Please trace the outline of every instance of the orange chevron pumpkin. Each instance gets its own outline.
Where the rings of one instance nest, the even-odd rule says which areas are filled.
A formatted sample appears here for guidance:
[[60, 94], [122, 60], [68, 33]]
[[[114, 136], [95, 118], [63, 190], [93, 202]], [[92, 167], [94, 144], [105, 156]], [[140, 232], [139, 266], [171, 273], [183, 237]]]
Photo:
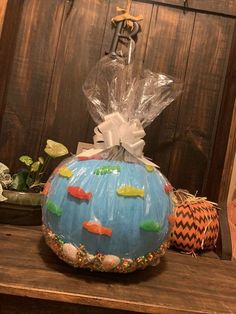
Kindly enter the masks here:
[[183, 251], [193, 253], [199, 250], [208, 249], [212, 249], [215, 245], [218, 237], [219, 229], [219, 222], [217, 209], [214, 203], [209, 202], [204, 198], [197, 198], [193, 196], [186, 199], [175, 208], [175, 222], [171, 232], [170, 245]]

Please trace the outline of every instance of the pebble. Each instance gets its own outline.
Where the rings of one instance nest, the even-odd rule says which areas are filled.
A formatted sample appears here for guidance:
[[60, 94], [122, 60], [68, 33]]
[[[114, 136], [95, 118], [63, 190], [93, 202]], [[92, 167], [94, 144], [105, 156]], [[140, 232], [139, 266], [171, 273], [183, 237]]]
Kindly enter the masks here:
[[63, 243], [62, 251], [63, 249], [63, 254], [71, 261], [75, 262], [77, 258], [77, 248], [73, 245], [70, 243], [65, 243], [64, 245]]
[[151, 264], [151, 266], [157, 266], [160, 262], [160, 258], [158, 258], [154, 260]]
[[120, 258], [118, 256], [112, 255], [106, 255], [103, 260], [102, 264], [103, 268], [105, 271], [109, 271], [115, 268], [120, 262]]

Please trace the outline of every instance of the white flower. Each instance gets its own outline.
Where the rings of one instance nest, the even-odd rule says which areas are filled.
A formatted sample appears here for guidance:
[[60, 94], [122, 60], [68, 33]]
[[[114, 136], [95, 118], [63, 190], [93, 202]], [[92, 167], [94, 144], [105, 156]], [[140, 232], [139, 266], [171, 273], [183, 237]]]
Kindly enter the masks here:
[[68, 154], [69, 153], [67, 148], [62, 144], [54, 141], [52, 140], [47, 140], [47, 144], [44, 150], [50, 157], [54, 158], [63, 156]]
[[7, 198], [2, 195], [3, 189], [1, 183], [0, 185], [0, 202], [3, 201], [7, 200]]

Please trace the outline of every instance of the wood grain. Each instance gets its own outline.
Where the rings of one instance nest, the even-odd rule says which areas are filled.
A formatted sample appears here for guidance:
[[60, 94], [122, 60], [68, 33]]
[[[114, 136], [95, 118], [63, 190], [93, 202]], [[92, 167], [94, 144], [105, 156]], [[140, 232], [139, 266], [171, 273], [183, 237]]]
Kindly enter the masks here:
[[4, 20], [6, 9], [6, 5], [7, 7], [8, 0], [1, 0], [0, 5], [0, 37], [1, 39], [2, 28]]
[[180, 188], [187, 188], [194, 194], [197, 190], [200, 194], [209, 165], [208, 161], [211, 155], [211, 150], [214, 144], [215, 130], [218, 119], [224, 85], [226, 70], [234, 26], [234, 20], [221, 17], [202, 14], [197, 14], [195, 22], [188, 63], [182, 99], [179, 113], [174, 142], [174, 148], [172, 152], [170, 166], [168, 174], [169, 178], [174, 185]]
[[232, 119], [227, 149], [226, 154], [224, 167], [222, 176], [221, 181], [219, 195], [219, 201], [227, 203], [228, 199], [230, 185], [232, 174], [234, 162], [236, 151], [236, 101], [235, 99], [234, 107], [232, 115]]
[[[155, 6], [153, 10], [146, 54], [144, 62], [144, 67], [150, 69], [155, 72], [160, 72], [172, 76], [178, 81], [183, 84], [184, 82], [193, 28], [195, 15], [193, 12], [185, 15], [181, 11], [170, 8], [159, 6], [160, 7]], [[168, 171], [176, 126], [181, 98], [180, 96], [177, 100], [164, 110], [162, 114], [147, 128], [147, 135], [145, 139], [146, 143], [145, 150], [145, 154], [150, 157], [161, 167], [161, 171], [166, 175], [168, 175]]]
[[1, 161], [4, 162], [14, 171], [19, 167], [18, 156], [24, 154], [28, 154], [34, 157], [37, 155], [40, 138], [40, 133], [44, 120], [44, 115], [51, 79], [52, 72], [60, 29], [60, 25], [64, 8], [64, 0], [48, 1], [46, 7], [43, 1], [31, 0], [29, 1], [21, 1], [23, 5], [22, 17], [17, 36], [16, 43], [15, 53], [8, 85], [8, 92], [5, 101], [6, 105], [6, 109], [4, 113], [2, 125], [2, 131], [0, 135], [0, 151]]
[[[205, 11], [211, 13], [216, 13], [224, 15], [236, 16], [236, 1], [234, 0], [188, 0], [186, 5], [188, 9]], [[183, 8], [184, 6], [184, 1], [182, 0], [145, 0], [143, 1], [149, 3], [162, 4], [169, 5], [178, 7]], [[134, 0], [137, 1], [142, 1], [140, 0]]]
[[1, 80], [0, 89], [0, 129], [1, 131], [3, 115], [6, 107], [8, 86], [8, 82], [11, 75], [11, 71], [14, 54], [17, 34], [23, 7], [24, 2], [20, 0], [13, 0], [11, 1], [5, 1], [1, 2], [2, 7], [0, 8], [1, 12], [1, 21], [0, 44], [0, 82]]
[[221, 209], [219, 212], [220, 229], [219, 234], [217, 246], [217, 254], [222, 258], [220, 259], [231, 260], [232, 258], [232, 244], [231, 239], [230, 228], [228, 219], [227, 206], [226, 202], [219, 203], [219, 208]]
[[[203, 188], [205, 192], [210, 198], [215, 200], [225, 202], [224, 186], [221, 186], [222, 175], [227, 156], [226, 154], [231, 125], [232, 123], [232, 116], [234, 108], [234, 104], [236, 96], [236, 57], [235, 59], [236, 51], [236, 23], [234, 27], [234, 32], [230, 51], [230, 55], [227, 67], [226, 78], [224, 84], [224, 88], [219, 115], [213, 148], [212, 149], [211, 159], [209, 163], [209, 168], [207, 176]], [[212, 179], [214, 176], [214, 184], [212, 184]]]
[[75, 153], [78, 141], [86, 141], [87, 129], [89, 121], [89, 115], [85, 99], [82, 92], [82, 85], [88, 73], [96, 63], [100, 57], [104, 33], [106, 17], [109, 1], [89, 0], [74, 0], [72, 9], [68, 8], [63, 20], [61, 34], [57, 50], [57, 53], [48, 102], [45, 122], [43, 128], [43, 134], [42, 149], [46, 139], [51, 138], [64, 143], [68, 147], [71, 152]]
[[1, 314], [25, 314], [30, 313], [39, 314], [43, 313], [44, 314], [65, 314], [63, 313], [70, 314], [127, 314], [131, 313], [134, 314], [138, 312], [111, 309], [107, 309], [102, 307], [87, 306], [70, 303], [67, 303], [55, 301], [42, 300], [33, 298], [13, 296], [0, 294], [0, 308]]
[[0, 264], [0, 293], [9, 295], [24, 296], [43, 300], [56, 301], [72, 304], [77, 304], [105, 308], [109, 310], [116, 309], [146, 313], [231, 313], [236, 311], [235, 291], [236, 285], [235, 276], [236, 263], [232, 262], [221, 261], [217, 259], [206, 257], [193, 258], [189, 256], [170, 251], [166, 255], [159, 266], [127, 275], [94, 273], [72, 268], [59, 260], [44, 243], [40, 230], [1, 225], [0, 232], [1, 245], [0, 250], [1, 257]]

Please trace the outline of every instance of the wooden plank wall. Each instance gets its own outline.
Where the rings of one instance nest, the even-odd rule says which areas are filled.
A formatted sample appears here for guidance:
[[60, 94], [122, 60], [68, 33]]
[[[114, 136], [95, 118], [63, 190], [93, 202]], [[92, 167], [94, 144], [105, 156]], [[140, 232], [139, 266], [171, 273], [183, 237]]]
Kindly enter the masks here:
[[233, 201], [233, 199], [236, 194], [236, 100], [235, 98], [234, 108], [233, 110], [232, 121], [226, 155], [224, 168], [223, 173], [221, 180], [221, 187], [220, 191], [219, 196], [220, 201], [226, 203], [226, 204]]
[[[213, 197], [217, 198], [221, 201], [226, 201], [227, 189], [230, 183], [230, 176], [227, 172], [227, 168], [230, 164], [227, 153], [227, 146], [231, 136], [232, 132], [230, 134], [230, 128], [235, 128], [233, 117], [234, 103], [236, 96], [236, 28], [233, 35], [232, 44], [224, 86], [223, 96], [218, 119], [217, 127], [214, 144], [212, 150], [212, 155], [210, 164], [209, 162], [209, 167], [208, 176], [205, 182], [205, 187], [207, 191], [207, 195], [212, 198]], [[228, 149], [232, 150], [236, 149], [232, 142], [231, 146], [228, 146]], [[214, 184], [211, 184], [213, 177], [214, 179]], [[231, 161], [231, 166], [233, 161]], [[228, 164], [227, 166], [226, 161]]]
[[190, 10], [197, 10], [202, 12], [218, 14], [222, 15], [235, 16], [236, 16], [236, 13], [235, 0], [185, 0], [187, 1], [181, 0], [137, 0], [139, 1], [157, 4], [164, 5], [170, 5], [176, 7], [181, 7], [181, 8], [185, 7], [189, 9]]
[[[14, 55], [14, 51], [16, 44], [16, 38], [18, 30], [18, 26], [20, 22], [21, 15], [23, 7], [23, 1], [19, 0], [5, 0], [0, 2], [0, 64], [0, 117], [0, 131], [1, 129], [1, 125], [6, 106], [8, 86], [8, 82], [11, 75], [12, 62]], [[1, 154], [0, 157], [1, 160]]]
[[3, 23], [5, 15], [7, 3], [7, 0], [2, 0], [0, 3], [0, 38], [1, 36]]
[[[28, 0], [24, 2], [22, 17], [19, 26], [13, 63], [7, 88], [6, 105], [2, 120], [2, 127], [0, 135], [0, 160], [9, 165], [12, 170], [20, 166], [16, 158], [24, 153], [35, 156], [42, 152], [47, 137], [62, 142], [67, 145], [71, 152], [75, 152], [78, 141], [92, 141], [94, 123], [89, 116], [81, 87], [88, 72], [109, 48], [113, 33], [110, 22], [111, 17], [116, 15], [116, 6], [125, 6], [126, 0], [80, 0], [68, 1], [64, 0], [46, 1]], [[142, 31], [138, 39], [135, 63], [138, 72], [144, 67], [156, 71], [165, 72], [183, 82], [183, 94], [159, 116], [147, 129], [145, 153], [161, 166], [162, 171], [176, 188], [186, 188], [193, 192], [197, 191], [201, 193], [208, 176], [220, 109], [223, 105], [222, 98], [227, 69], [230, 60], [229, 55], [232, 48], [235, 23], [236, 1], [221, 0], [215, 8], [211, 0], [198, 1], [190, 0], [188, 4], [191, 10], [184, 12], [182, 8], [183, 1], [161, 1], [133, 1], [132, 10], [134, 14], [143, 13]]]

